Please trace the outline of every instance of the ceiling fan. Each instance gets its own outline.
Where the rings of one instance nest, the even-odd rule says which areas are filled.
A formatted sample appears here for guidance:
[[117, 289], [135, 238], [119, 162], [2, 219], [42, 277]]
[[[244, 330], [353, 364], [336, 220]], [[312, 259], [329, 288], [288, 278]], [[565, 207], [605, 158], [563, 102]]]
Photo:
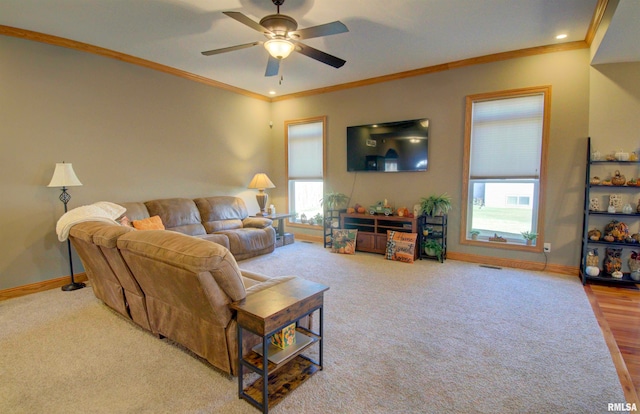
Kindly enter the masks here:
[[306, 56], [336, 68], [342, 67], [346, 61], [299, 42], [299, 39], [306, 39], [348, 32], [347, 27], [339, 21], [329, 23], [298, 30], [296, 20], [289, 16], [280, 13], [280, 7], [286, 0], [271, 0], [277, 8], [277, 14], [268, 15], [261, 19], [259, 23], [239, 12], [222, 12], [226, 15], [263, 34], [269, 40], [259, 41], [223, 48], [200, 52], [206, 56], [229, 52], [263, 44], [269, 53], [265, 76], [274, 76], [278, 74], [281, 60], [288, 57], [294, 50]]

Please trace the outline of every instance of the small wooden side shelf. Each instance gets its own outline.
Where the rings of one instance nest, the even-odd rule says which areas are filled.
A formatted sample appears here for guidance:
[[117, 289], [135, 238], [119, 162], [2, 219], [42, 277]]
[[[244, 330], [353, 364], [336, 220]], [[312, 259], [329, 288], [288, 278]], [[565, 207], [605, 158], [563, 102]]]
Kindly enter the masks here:
[[[351, 213], [340, 213], [340, 227], [343, 229], [358, 229], [356, 244], [356, 250], [384, 254], [386, 253], [387, 233], [388, 230], [405, 232], [410, 233], [417, 233], [417, 218], [393, 216], [377, 215]], [[418, 249], [415, 249], [414, 258], [418, 259]]]
[[[323, 367], [323, 294], [329, 287], [303, 279], [296, 278], [264, 290], [229, 305], [235, 311], [238, 325], [237, 344], [242, 344], [243, 330], [247, 330], [261, 337], [262, 341], [261, 345], [245, 354], [242, 346], [238, 346], [238, 390], [239, 398], [243, 398], [266, 414], [268, 410]], [[304, 340], [296, 340], [297, 343], [286, 348], [283, 356], [281, 350], [270, 345], [271, 339], [273, 335], [292, 323], [296, 323], [296, 336], [303, 335]], [[299, 326], [298, 322], [303, 318], [318, 311], [318, 332]], [[243, 374], [245, 367], [260, 375], [257, 380], [245, 388]], [[318, 347], [318, 361], [302, 354], [316, 343]]]

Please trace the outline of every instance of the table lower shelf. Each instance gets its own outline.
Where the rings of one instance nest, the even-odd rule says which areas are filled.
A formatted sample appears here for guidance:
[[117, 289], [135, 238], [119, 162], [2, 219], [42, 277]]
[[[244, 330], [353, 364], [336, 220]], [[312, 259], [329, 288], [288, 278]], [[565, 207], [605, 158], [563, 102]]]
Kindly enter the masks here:
[[[268, 376], [268, 393], [269, 397], [268, 402], [269, 408], [275, 405], [283, 399], [291, 392], [297, 388], [314, 374], [322, 368], [310, 359], [302, 355], [298, 355], [286, 364], [283, 368]], [[260, 404], [263, 404], [262, 388], [263, 390], [263, 379], [260, 378], [243, 390], [245, 394]]]

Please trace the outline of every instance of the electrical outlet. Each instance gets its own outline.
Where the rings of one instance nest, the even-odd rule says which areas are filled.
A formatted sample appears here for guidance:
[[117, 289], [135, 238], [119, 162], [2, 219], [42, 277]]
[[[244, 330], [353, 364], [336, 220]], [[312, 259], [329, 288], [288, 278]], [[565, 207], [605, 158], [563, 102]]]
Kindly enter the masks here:
[[551, 250], [551, 243], [544, 243], [544, 252], [550, 252]]

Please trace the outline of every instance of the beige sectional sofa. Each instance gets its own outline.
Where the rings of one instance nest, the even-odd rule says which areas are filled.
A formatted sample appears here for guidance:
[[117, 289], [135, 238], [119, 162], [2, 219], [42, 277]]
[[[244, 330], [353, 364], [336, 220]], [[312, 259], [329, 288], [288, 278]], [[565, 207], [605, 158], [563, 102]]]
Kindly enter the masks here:
[[[160, 337], [166, 337], [186, 347], [226, 373], [239, 375], [236, 359], [238, 347], [236, 317], [228, 305], [247, 296], [293, 278], [289, 276], [274, 278], [240, 270], [232, 253], [221, 244], [175, 231], [159, 230], [136, 230], [130, 227], [95, 221], [85, 221], [73, 225], [69, 232], [69, 237], [84, 265], [86, 273], [96, 296], [113, 309], [142, 328]], [[143, 215], [151, 212], [162, 213], [169, 219], [167, 223], [194, 221], [183, 225], [182, 229], [203, 237], [196, 223], [197, 215], [179, 216], [174, 209], [169, 213], [156, 209], [153, 202], [148, 212], [142, 211]], [[259, 337], [244, 334], [242, 347], [246, 351], [259, 342]], [[228, 227], [238, 231], [240, 218], [218, 218], [212, 221], [232, 220]], [[244, 233], [240, 232], [235, 242], [240, 243]], [[249, 232], [265, 231], [249, 227]], [[183, 201], [175, 201], [179, 205], [189, 204]], [[127, 213], [134, 215], [132, 207]], [[166, 206], [171, 203], [156, 203]], [[228, 240], [235, 240], [233, 234]], [[139, 203], [134, 208], [141, 208]]]
[[208, 239], [227, 247], [232, 253], [236, 260], [241, 260], [256, 256], [273, 252], [275, 248], [276, 238], [276, 233], [272, 225], [272, 220], [260, 217], [250, 217], [245, 204], [243, 200], [237, 197], [227, 196], [217, 196], [192, 199], [180, 198], [159, 199], [143, 202], [135, 202], [117, 203], [127, 209], [125, 214], [130, 221], [139, 220], [155, 216], [159, 216], [165, 228], [189, 235]]

